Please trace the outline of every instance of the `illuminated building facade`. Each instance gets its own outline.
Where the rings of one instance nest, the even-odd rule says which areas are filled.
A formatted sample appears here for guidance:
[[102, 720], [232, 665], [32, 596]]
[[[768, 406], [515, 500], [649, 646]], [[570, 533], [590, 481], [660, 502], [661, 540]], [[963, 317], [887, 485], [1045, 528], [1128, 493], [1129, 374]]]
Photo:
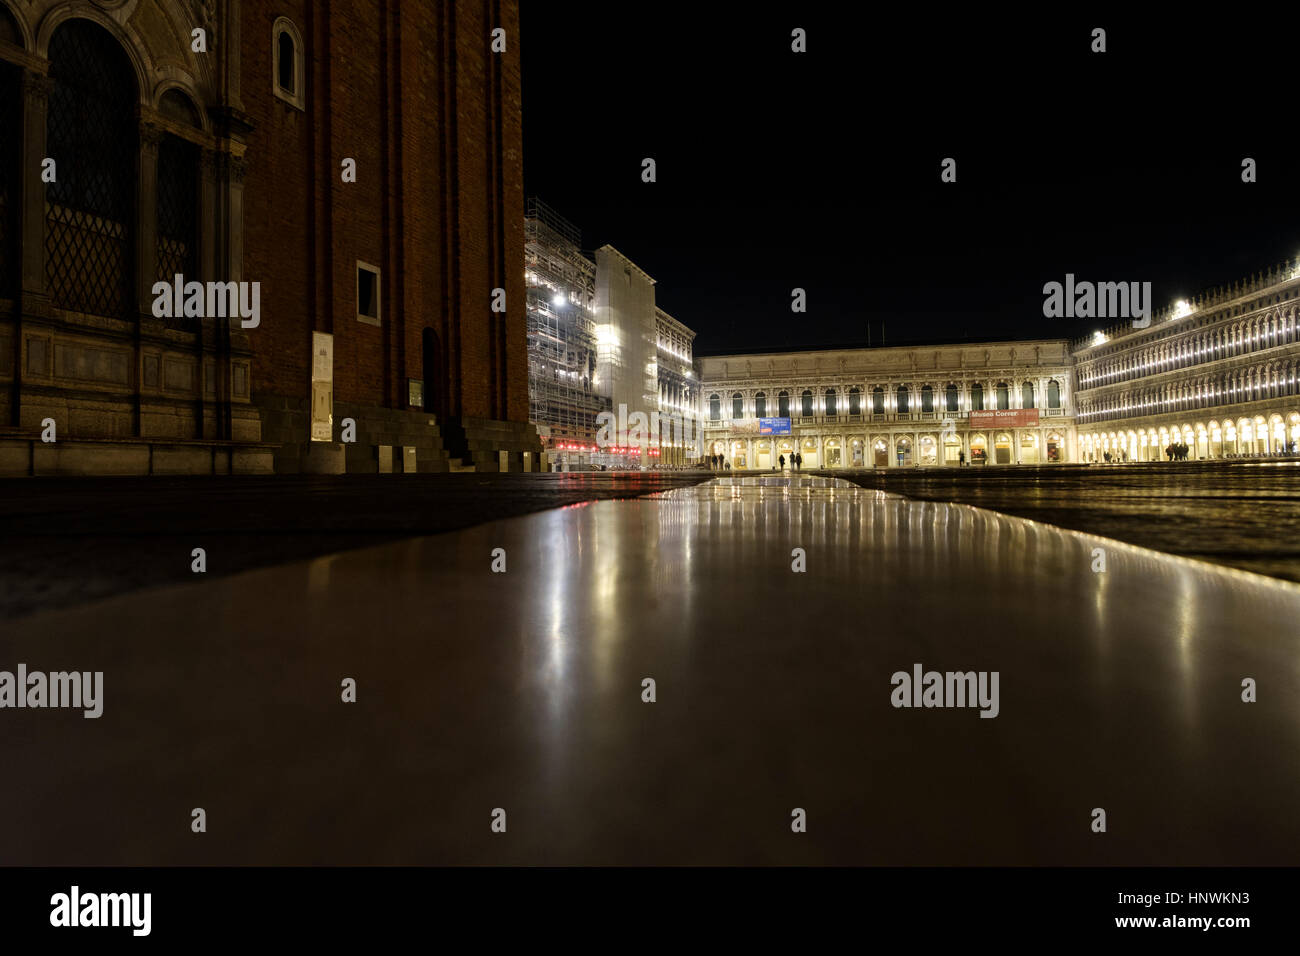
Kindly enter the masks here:
[[597, 415], [608, 408], [609, 400], [597, 388], [597, 355], [595, 333], [596, 264], [581, 253], [579, 229], [542, 202], [532, 198], [528, 203], [525, 224], [525, 276], [526, 280], [530, 417], [551, 460], [572, 465], [596, 461]]
[[835, 350], [707, 357], [701, 359], [705, 455], [721, 454], [735, 468], [772, 469], [798, 451], [806, 468], [881, 468], [999, 464], [1033, 464], [1077, 461], [1072, 390], [1072, 359], [1065, 339], [958, 345]]
[[1082, 461], [1124, 460], [1145, 461], [1166, 459], [1170, 444], [1186, 444], [1189, 459], [1216, 459], [1291, 454], [1300, 449], [1300, 399], [1296, 383], [1300, 346], [1297, 340], [1297, 306], [1300, 295], [1300, 262], [1279, 266], [1188, 301], [1180, 301], [1152, 317], [1149, 328], [1121, 326], [1075, 344], [1077, 418]]
[[694, 332], [659, 308], [656, 308], [656, 379], [658, 395], [657, 407], [659, 414], [657, 439], [661, 465], [677, 467], [695, 463], [698, 459], [698, 436], [700, 432], [700, 389], [693, 358]]
[[[601, 246], [591, 259], [581, 251], [579, 229], [536, 199], [529, 201], [525, 225], [525, 275], [527, 288], [530, 419], [537, 429], [552, 466], [559, 469], [678, 467], [696, 461], [699, 397], [692, 356], [695, 333], [655, 304], [655, 280], [611, 245]], [[629, 435], [629, 419], [635, 415], [645, 416], [641, 430]], [[602, 429], [602, 412], [612, 416], [613, 427]]]

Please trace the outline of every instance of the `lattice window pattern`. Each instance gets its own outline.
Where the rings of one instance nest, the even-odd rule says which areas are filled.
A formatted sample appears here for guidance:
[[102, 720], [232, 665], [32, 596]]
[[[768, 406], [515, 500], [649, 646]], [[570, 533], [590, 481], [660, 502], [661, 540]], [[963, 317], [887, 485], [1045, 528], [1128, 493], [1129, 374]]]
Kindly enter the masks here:
[[57, 181], [46, 186], [46, 283], [55, 306], [98, 315], [125, 317], [134, 311], [133, 288], [138, 133], [135, 108], [137, 93], [134, 77], [125, 53], [109, 33], [89, 21], [73, 19], [60, 26], [51, 39], [49, 49], [53, 85], [48, 102], [47, 153], [56, 163]]

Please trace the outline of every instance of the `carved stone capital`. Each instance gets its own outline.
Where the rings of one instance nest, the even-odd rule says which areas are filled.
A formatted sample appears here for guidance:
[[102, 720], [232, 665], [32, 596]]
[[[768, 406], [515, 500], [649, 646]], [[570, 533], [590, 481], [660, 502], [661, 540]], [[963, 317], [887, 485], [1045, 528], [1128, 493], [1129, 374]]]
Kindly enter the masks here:
[[142, 149], [152, 152], [156, 152], [165, 135], [165, 131], [158, 125], [149, 121], [142, 121], [139, 125], [139, 134]]
[[31, 70], [24, 70], [22, 86], [24, 94], [31, 104], [40, 108], [45, 108], [50, 94], [54, 86], [54, 80], [47, 75], [35, 72]]
[[221, 150], [205, 151], [205, 163], [210, 162], [213, 175], [220, 182], [243, 183], [248, 166], [246, 159]]

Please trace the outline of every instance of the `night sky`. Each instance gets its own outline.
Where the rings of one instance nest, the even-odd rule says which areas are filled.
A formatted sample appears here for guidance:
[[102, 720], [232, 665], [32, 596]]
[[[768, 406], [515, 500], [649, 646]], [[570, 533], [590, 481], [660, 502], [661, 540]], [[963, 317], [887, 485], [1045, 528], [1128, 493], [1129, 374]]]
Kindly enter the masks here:
[[[1146, 22], [1124, 12], [947, 15], [917, 3], [913, 19], [868, 17], [875, 5], [595, 4], [525, 0], [522, 17], [525, 187], [580, 227], [587, 251], [610, 242], [657, 279], [657, 304], [696, 331], [699, 354], [880, 344], [895, 344], [1082, 336], [1113, 321], [1043, 318], [1043, 284], [1051, 280], [1151, 281], [1155, 308], [1300, 254], [1299, 81], [1286, 75], [1293, 23], [1243, 15], [1252, 25], [1224, 23], [1226, 12], [1183, 13], [1177, 22]], [[807, 289], [808, 313], [790, 313], [790, 289]], [[808, 53], [790, 53], [791, 29], [808, 30]], [[1241, 161], [1248, 155], [1258, 163], [1258, 183], [1241, 182]], [[1106, 27], [1108, 53], [1090, 53], [1091, 30]], [[957, 183], [940, 182], [940, 162], [957, 159]], [[641, 182], [641, 159], [656, 159], [658, 182]]]

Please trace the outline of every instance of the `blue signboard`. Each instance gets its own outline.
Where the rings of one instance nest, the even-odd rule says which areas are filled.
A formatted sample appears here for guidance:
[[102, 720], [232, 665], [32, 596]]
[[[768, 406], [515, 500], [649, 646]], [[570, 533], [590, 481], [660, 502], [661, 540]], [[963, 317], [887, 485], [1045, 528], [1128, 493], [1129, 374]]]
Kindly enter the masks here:
[[759, 435], [787, 435], [791, 434], [791, 419], [787, 418], [759, 418]]

